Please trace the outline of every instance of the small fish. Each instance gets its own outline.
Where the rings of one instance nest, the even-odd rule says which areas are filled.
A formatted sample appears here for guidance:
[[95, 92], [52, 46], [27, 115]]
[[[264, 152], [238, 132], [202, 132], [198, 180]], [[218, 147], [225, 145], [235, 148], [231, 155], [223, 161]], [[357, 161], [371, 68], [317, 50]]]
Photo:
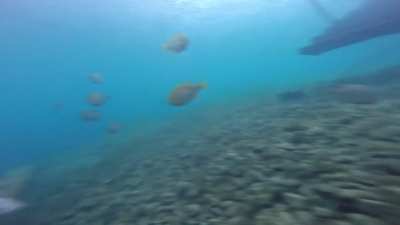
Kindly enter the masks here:
[[189, 44], [189, 40], [186, 35], [179, 33], [173, 36], [167, 41], [162, 45], [162, 48], [170, 52], [175, 53], [180, 53], [186, 50]]
[[333, 90], [334, 94], [342, 94], [346, 95], [361, 94], [367, 94], [371, 93], [371, 89], [369, 86], [362, 84], [356, 84], [346, 83], [344, 84], [338, 84], [338, 85], [333, 87]]
[[0, 215], [1, 215], [13, 212], [22, 208], [26, 206], [26, 204], [17, 200], [16, 200], [12, 198], [4, 197], [0, 197]]
[[90, 74], [88, 77], [91, 82], [95, 84], [102, 84], [104, 81], [103, 77], [100, 73], [96, 72], [97, 73]]
[[177, 86], [171, 93], [168, 99], [169, 104], [175, 106], [181, 106], [185, 105], [189, 103], [197, 96], [199, 91], [203, 89], [207, 88], [207, 84], [201, 83], [199, 84], [185, 84]]
[[94, 121], [98, 121], [101, 117], [101, 116], [100, 112], [93, 110], [83, 110], [85, 111], [81, 111], [80, 116], [83, 121], [87, 121], [89, 122]]
[[93, 92], [88, 95], [87, 100], [88, 103], [94, 106], [101, 106], [106, 103], [107, 98], [108, 97], [103, 94], [99, 92]]
[[288, 91], [281, 93], [277, 95], [278, 99], [283, 102], [300, 102], [306, 99], [307, 96], [306, 95], [304, 91], [300, 90], [296, 90], [292, 91]]
[[356, 104], [372, 104], [377, 102], [378, 100], [376, 94], [369, 86], [361, 84], [341, 84], [333, 89], [333, 93], [340, 102]]
[[121, 128], [121, 125], [119, 123], [113, 122], [114, 123], [110, 123], [107, 128], [107, 132], [110, 134], [115, 134], [119, 132]]

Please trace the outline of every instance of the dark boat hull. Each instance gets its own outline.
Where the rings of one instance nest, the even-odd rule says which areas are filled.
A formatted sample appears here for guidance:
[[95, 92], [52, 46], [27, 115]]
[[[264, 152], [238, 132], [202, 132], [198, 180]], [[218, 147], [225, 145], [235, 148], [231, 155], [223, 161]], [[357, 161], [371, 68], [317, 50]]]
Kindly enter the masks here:
[[311, 44], [301, 49], [299, 53], [307, 55], [318, 55], [332, 50], [368, 40], [382, 36], [400, 33], [400, 0], [369, 0], [359, 8], [343, 18], [335, 22], [322, 34], [314, 38]]

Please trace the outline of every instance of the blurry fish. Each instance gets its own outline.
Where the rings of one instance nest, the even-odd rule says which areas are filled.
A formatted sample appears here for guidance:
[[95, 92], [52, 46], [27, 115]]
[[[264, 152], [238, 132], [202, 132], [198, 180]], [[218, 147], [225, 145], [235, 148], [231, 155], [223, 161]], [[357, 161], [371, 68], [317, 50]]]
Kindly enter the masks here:
[[177, 86], [171, 93], [168, 100], [169, 104], [175, 106], [182, 106], [187, 104], [193, 100], [197, 95], [199, 91], [206, 88], [208, 84], [201, 83], [199, 84], [185, 84]]
[[175, 53], [180, 53], [187, 49], [187, 48], [189, 44], [189, 39], [184, 34], [178, 33], [173, 36], [166, 42], [162, 45], [162, 48], [170, 52]]
[[103, 76], [99, 73], [95, 72], [97, 73], [90, 74], [88, 77], [91, 82], [95, 84], [102, 84], [104, 81]]
[[107, 132], [110, 134], [115, 134], [119, 132], [121, 128], [121, 125], [119, 123], [113, 122], [114, 123], [110, 123], [107, 128]]
[[106, 100], [107, 100], [107, 96], [99, 92], [91, 92], [87, 98], [87, 102], [92, 105], [95, 106], [100, 106], [104, 104], [105, 104]]
[[365, 0], [359, 8], [332, 23], [323, 33], [313, 39], [312, 43], [300, 50], [300, 54], [311, 55], [317, 55], [339, 48], [365, 41], [382, 36], [399, 33], [400, 31], [400, 0]]
[[361, 84], [343, 84], [338, 86], [333, 89], [333, 92], [337, 100], [341, 102], [355, 104], [373, 104], [377, 102], [378, 100], [377, 96], [369, 86]]
[[362, 84], [351, 84], [347, 83], [349, 84], [340, 84], [334, 88], [337, 93], [341, 93], [351, 91], [361, 91], [366, 92], [364, 91], [369, 91], [369, 86]]
[[0, 197], [0, 215], [1, 215], [13, 212], [22, 208], [26, 206], [27, 205], [23, 203], [12, 198], [4, 197]]
[[98, 121], [101, 117], [101, 116], [100, 112], [93, 110], [83, 110], [85, 111], [81, 111], [80, 116], [83, 121], [89, 121], [87, 122], [94, 121]]
[[306, 93], [304, 91], [300, 90], [295, 90], [293, 91], [288, 91], [281, 93], [280, 92], [277, 96], [280, 101], [287, 102], [300, 102], [306, 99], [307, 97]]

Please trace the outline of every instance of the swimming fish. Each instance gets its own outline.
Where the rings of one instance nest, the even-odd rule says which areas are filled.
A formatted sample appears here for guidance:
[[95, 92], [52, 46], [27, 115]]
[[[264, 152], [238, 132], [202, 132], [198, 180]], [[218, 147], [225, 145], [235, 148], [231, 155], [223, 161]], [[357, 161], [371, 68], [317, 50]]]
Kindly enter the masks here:
[[189, 44], [189, 40], [186, 35], [182, 34], [183, 33], [178, 33], [173, 36], [167, 41], [162, 45], [162, 48], [170, 52], [175, 53], [180, 53], [187, 49], [187, 48]]
[[114, 123], [110, 123], [107, 128], [107, 132], [110, 134], [115, 134], [119, 132], [121, 128], [121, 125], [119, 123], [113, 122]]
[[171, 93], [168, 99], [169, 104], [175, 106], [182, 106], [187, 104], [191, 102], [197, 96], [199, 91], [203, 89], [207, 88], [207, 84], [201, 83], [199, 84], [185, 84], [177, 86]]
[[382, 36], [398, 33], [400, 33], [400, 0], [366, 0], [359, 8], [332, 23], [323, 33], [313, 39], [311, 44], [301, 49], [299, 53], [306, 55], [318, 55], [335, 49], [340, 48]]
[[307, 97], [306, 93], [304, 91], [300, 90], [296, 90], [292, 91], [286, 91], [278, 94], [277, 96], [280, 101], [285, 102], [300, 102], [306, 99]]
[[333, 93], [337, 100], [341, 102], [347, 103], [358, 104], [372, 104], [377, 103], [378, 99], [376, 95], [372, 89], [369, 86], [361, 84], [341, 84], [333, 89]]
[[100, 112], [93, 110], [83, 110], [82, 112], [81, 110], [80, 116], [83, 121], [87, 121], [89, 122], [94, 121], [98, 121], [101, 117], [101, 116]]
[[104, 81], [103, 77], [100, 73], [96, 72], [97, 73], [93, 73], [88, 76], [89, 79], [92, 83], [97, 84], [102, 84]]
[[17, 200], [16, 200], [12, 198], [4, 197], [0, 197], [0, 215], [1, 215], [13, 212], [22, 208], [26, 206], [26, 204]]
[[99, 92], [93, 92], [88, 95], [87, 100], [88, 103], [94, 106], [100, 106], [104, 104], [105, 104], [106, 100], [107, 100], [107, 96]]

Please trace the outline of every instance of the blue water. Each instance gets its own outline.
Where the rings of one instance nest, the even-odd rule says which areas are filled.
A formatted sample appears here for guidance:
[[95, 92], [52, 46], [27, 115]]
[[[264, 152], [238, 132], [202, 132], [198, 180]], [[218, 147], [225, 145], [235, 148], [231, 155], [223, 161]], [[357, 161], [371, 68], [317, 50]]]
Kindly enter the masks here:
[[[225, 100], [231, 101], [249, 93], [260, 91], [271, 93], [334, 78], [346, 74], [354, 73], [396, 63], [400, 54], [398, 50], [400, 38], [395, 35], [369, 41], [316, 57], [298, 55], [297, 51], [328, 25], [305, 0], [257, 0], [253, 1], [237, 0], [154, 0], [147, 1], [129, 0], [104, 1], [92, 0], [82, 1], [24, 0], [1, 0], [0, 5], [0, 102], [2, 106], [0, 112], [1, 133], [0, 138], [0, 171], [16, 166], [30, 164], [64, 152], [81, 151], [82, 147], [103, 142], [108, 137], [104, 129], [110, 121], [122, 123], [125, 129], [120, 133], [139, 129], [146, 124], [153, 124], [175, 118], [208, 105], [218, 105]], [[172, 87], [188, 81], [208, 83], [209, 87], [198, 99], [187, 107], [178, 109], [168, 106], [166, 99]], [[99, 90], [111, 97], [109, 102], [99, 110], [103, 113], [102, 121], [95, 123], [85, 123], [79, 119], [79, 111], [89, 108], [85, 100], [87, 93]], [[179, 55], [169, 54], [161, 49], [161, 45], [175, 32], [183, 32], [190, 38], [190, 45], [187, 51]], [[362, 1], [326, 1], [321, 2], [337, 17], [355, 8]], [[103, 73], [105, 84], [93, 85], [86, 77], [93, 72]], [[53, 108], [56, 103], [62, 103], [64, 108], [58, 111]]]
[[[0, 224], [25, 224], [33, 218], [39, 219], [31, 224], [52, 224], [54, 220], [66, 224], [91, 222], [106, 225], [114, 213], [111, 202], [126, 207], [113, 217], [136, 219], [128, 210], [137, 210], [140, 218], [142, 203], [150, 199], [157, 206], [158, 192], [175, 191], [175, 185], [181, 181], [206, 182], [215, 180], [220, 192], [232, 180], [243, 189], [242, 196], [252, 196], [252, 183], [243, 185], [242, 179], [256, 177], [264, 171], [265, 186], [291, 186], [292, 173], [307, 172], [325, 182], [323, 173], [332, 168], [325, 156], [341, 166], [330, 175], [356, 182], [366, 174], [370, 175], [373, 185], [368, 186], [369, 178], [355, 185], [382, 194], [381, 200], [392, 204], [378, 218], [390, 225], [390, 221], [396, 221], [400, 199], [398, 158], [396, 138], [400, 132], [396, 108], [398, 92], [386, 91], [396, 97], [366, 106], [338, 104], [327, 110], [324, 105], [293, 108], [300, 121], [311, 128], [307, 130], [289, 120], [280, 128], [279, 122], [293, 115], [284, 106], [282, 118], [267, 110], [277, 93], [306, 87], [399, 64], [400, 54], [400, 35], [390, 35], [348, 46], [317, 56], [299, 55], [299, 50], [327, 28], [331, 23], [306, 0], [24, 0], [0, 0], [0, 175], [17, 169], [11, 182], [0, 176], [0, 201], [6, 195], [26, 206], [15, 214], [0, 215]], [[168, 104], [167, 98], [174, 87], [186, 82], [200, 82], [208, 85], [193, 102], [183, 107], [174, 107]], [[335, 195], [322, 196], [320, 202], [314, 202], [315, 193], [301, 190], [289, 190], [296, 194], [311, 194], [312, 203], [346, 215], [359, 212], [355, 210], [359, 199], [352, 201], [340, 198], [324, 199]], [[319, 0], [326, 10], [336, 18], [340, 18], [360, 6], [365, 0]], [[106, 104], [96, 108], [103, 116], [96, 122], [83, 121], [80, 117], [81, 110], [94, 109], [86, 101], [88, 94], [95, 91], [103, 93], [108, 97]], [[161, 46], [175, 33], [184, 33], [191, 40], [188, 49], [180, 54], [167, 53]], [[164, 151], [160, 157], [137, 164], [142, 159], [136, 155], [155, 149]], [[386, 112], [392, 126], [381, 133], [363, 134], [386, 122]], [[95, 85], [87, 77], [96, 72], [101, 73], [105, 83]], [[116, 135], [107, 133], [107, 126], [115, 121], [123, 127]], [[181, 147], [187, 152], [174, 159], [161, 157]], [[298, 149], [295, 142], [301, 142], [301, 135], [317, 139]], [[203, 125], [199, 136], [183, 141], [199, 124]], [[218, 120], [221, 115], [238, 119], [238, 124], [226, 125], [223, 119]], [[282, 153], [288, 168], [280, 168], [274, 157]], [[196, 202], [177, 196], [174, 207]], [[227, 106], [241, 106], [254, 104], [231, 115]], [[201, 113], [212, 115], [223, 125], [204, 120]], [[283, 192], [270, 199], [273, 204], [282, 205]], [[334, 149], [341, 153], [347, 151], [351, 159], [334, 157]], [[236, 167], [240, 173], [248, 167], [249, 176], [235, 176]], [[269, 143], [269, 135], [276, 130], [283, 132]], [[217, 173], [228, 174], [227, 184], [218, 185], [223, 178]], [[246, 157], [264, 165], [256, 168]], [[213, 191], [213, 184], [203, 187], [219, 198]], [[257, 210], [245, 216], [255, 220]], [[301, 156], [303, 150], [304, 158], [295, 160], [291, 153]], [[314, 180], [309, 183], [301, 181], [311, 190]], [[162, 132], [165, 124], [175, 128]], [[151, 136], [159, 129], [164, 136]], [[381, 187], [381, 177], [390, 187]], [[391, 202], [392, 191], [399, 196]], [[254, 138], [248, 136], [253, 133], [263, 133]], [[366, 128], [356, 123], [362, 119]], [[207, 157], [208, 150], [215, 158]], [[392, 161], [386, 165], [381, 159]], [[157, 221], [158, 214], [150, 214]], [[310, 117], [320, 119], [309, 122]], [[364, 147], [366, 152], [356, 151]], [[92, 162], [101, 162], [92, 167]], [[111, 211], [102, 210], [110, 206]], [[151, 224], [146, 222], [129, 224]], [[346, 132], [362, 133], [352, 135]]]

